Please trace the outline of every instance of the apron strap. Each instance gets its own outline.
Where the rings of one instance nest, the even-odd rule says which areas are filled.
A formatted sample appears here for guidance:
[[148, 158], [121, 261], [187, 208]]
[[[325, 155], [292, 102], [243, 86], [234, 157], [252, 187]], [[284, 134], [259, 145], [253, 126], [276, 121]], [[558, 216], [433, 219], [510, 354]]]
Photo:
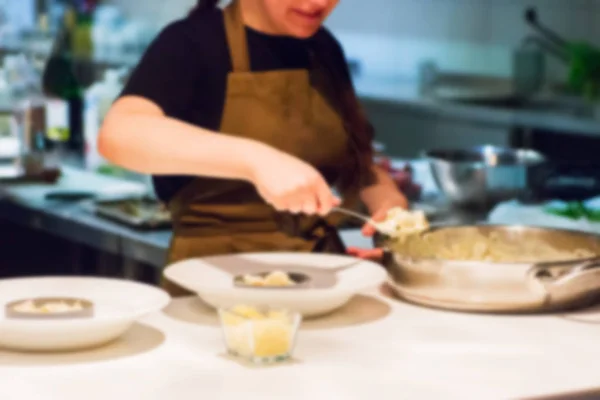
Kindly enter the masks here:
[[246, 35], [246, 29], [243, 20], [241, 6], [239, 0], [234, 0], [223, 10], [224, 18], [224, 22], [226, 35], [232, 63], [233, 72], [250, 72], [250, 60]]

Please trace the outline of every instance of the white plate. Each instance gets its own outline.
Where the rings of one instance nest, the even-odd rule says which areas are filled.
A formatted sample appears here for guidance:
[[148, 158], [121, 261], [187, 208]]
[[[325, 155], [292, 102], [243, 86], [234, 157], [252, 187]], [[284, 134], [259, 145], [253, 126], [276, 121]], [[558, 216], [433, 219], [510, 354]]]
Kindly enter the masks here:
[[[387, 273], [379, 264], [346, 256], [310, 253], [289, 253], [273, 252], [271, 253], [250, 253], [208, 257], [181, 261], [168, 266], [164, 272], [166, 278], [183, 287], [198, 294], [201, 299], [215, 308], [232, 306], [237, 304], [277, 306], [295, 310], [307, 317], [311, 317], [329, 313], [344, 305], [356, 294], [377, 287], [385, 281]], [[292, 270], [296, 267], [305, 267], [323, 269], [330, 269], [344, 266], [350, 266], [337, 273], [337, 282], [332, 287], [319, 289], [312, 288], [280, 289], [241, 288], [234, 285], [232, 276], [246, 272], [251, 267], [253, 271]], [[230, 269], [236, 269], [236, 274], [231, 274]]]
[[[125, 280], [105, 278], [83, 277], [37, 277], [35, 278], [19, 278], [0, 280], [0, 347], [18, 350], [37, 351], [61, 351], [78, 349], [101, 345], [117, 338], [127, 331], [138, 319], [150, 313], [161, 310], [169, 303], [170, 297], [166, 292], [153, 286]], [[63, 320], [59, 319], [39, 320], [9, 319], [4, 316], [5, 305], [11, 301], [34, 297], [74, 297], [87, 299], [94, 303], [94, 314], [93, 318]]]

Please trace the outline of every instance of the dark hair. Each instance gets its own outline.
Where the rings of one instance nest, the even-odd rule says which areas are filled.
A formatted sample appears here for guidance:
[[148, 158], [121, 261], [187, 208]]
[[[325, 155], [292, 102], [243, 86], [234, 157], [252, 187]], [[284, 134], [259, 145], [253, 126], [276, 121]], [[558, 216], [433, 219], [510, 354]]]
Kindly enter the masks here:
[[[316, 34], [313, 46], [317, 58], [327, 74], [327, 79], [330, 83], [330, 101], [335, 105], [343, 120], [345, 129], [350, 139], [350, 149], [354, 156], [346, 164], [338, 185], [343, 191], [356, 189], [374, 183], [374, 177], [370, 169], [373, 158], [372, 141], [374, 137], [374, 130], [356, 96], [350, 77], [343, 77], [339, 75], [339, 62], [331, 56], [331, 50], [325, 40], [320, 40], [326, 35]], [[198, 0], [196, 6], [189, 12], [192, 14], [213, 9], [219, 4], [221, 0]]]
[[338, 53], [331, 50], [330, 38], [321, 32], [314, 36], [313, 47], [315, 55], [326, 76], [329, 88], [322, 88], [330, 93], [329, 100], [336, 108], [343, 120], [344, 127], [349, 137], [349, 146], [353, 157], [347, 160], [338, 185], [342, 191], [355, 191], [361, 188], [375, 183], [375, 177], [372, 172], [371, 167], [373, 163], [373, 153], [372, 142], [374, 138], [374, 129], [356, 95], [350, 75], [340, 75]]

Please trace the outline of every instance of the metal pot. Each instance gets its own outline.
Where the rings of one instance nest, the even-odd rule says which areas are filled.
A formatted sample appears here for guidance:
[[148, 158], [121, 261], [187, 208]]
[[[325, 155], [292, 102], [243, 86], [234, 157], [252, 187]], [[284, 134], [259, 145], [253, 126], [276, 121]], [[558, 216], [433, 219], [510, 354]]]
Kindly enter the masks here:
[[[376, 236], [375, 244], [386, 249], [384, 263], [390, 275], [390, 285], [399, 297], [408, 301], [431, 307], [461, 311], [505, 313], [525, 313], [551, 311], [584, 307], [595, 300], [600, 292], [600, 236], [565, 230], [519, 226], [477, 225], [478, 226], [433, 227], [419, 235], [401, 242], [387, 240]], [[439, 249], [452, 243], [469, 242], [475, 232], [486, 235], [492, 234], [516, 244], [529, 240], [541, 240], [565, 250], [585, 249], [593, 253], [594, 257], [548, 262], [528, 262], [500, 263], [480, 261], [454, 261], [425, 257], [415, 256], [415, 240], [423, 240], [422, 235], [430, 235], [432, 256]]]
[[492, 206], [500, 202], [514, 198], [523, 192], [527, 187], [527, 170], [529, 166], [541, 164], [545, 161], [545, 157], [541, 154], [532, 150], [514, 149], [490, 146], [482, 146], [468, 149], [452, 149], [428, 150], [424, 155], [429, 162], [432, 174], [438, 187], [453, 204], [460, 206]]

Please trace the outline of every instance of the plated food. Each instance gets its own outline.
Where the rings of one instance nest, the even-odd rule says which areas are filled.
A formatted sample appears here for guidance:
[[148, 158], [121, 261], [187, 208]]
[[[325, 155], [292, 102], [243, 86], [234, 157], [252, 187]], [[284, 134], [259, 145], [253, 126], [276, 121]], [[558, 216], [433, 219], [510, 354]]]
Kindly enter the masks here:
[[[386, 271], [380, 264], [347, 256], [317, 253], [279, 252], [245, 253], [188, 259], [171, 264], [164, 271], [165, 278], [195, 293], [206, 303], [216, 309], [227, 308], [240, 304], [258, 307], [266, 304], [271, 306], [295, 311], [306, 317], [314, 317], [331, 312], [343, 306], [354, 296], [364, 291], [376, 288], [386, 280]], [[252, 290], [238, 286], [233, 278], [237, 274], [245, 274], [248, 270], [248, 266], [252, 266], [252, 272], [284, 270], [293, 278], [293, 272], [304, 272], [311, 278], [310, 285], [301, 285], [289, 287], [271, 287], [267, 290]], [[331, 284], [319, 286], [318, 283], [330, 277]]]
[[244, 305], [238, 305], [227, 309], [220, 309], [219, 313], [227, 350], [230, 355], [242, 358], [253, 363], [270, 363], [284, 361], [291, 358], [298, 329], [301, 321], [301, 315], [288, 310], [264, 307], [256, 307]]
[[73, 298], [31, 298], [29, 299], [17, 300], [7, 304], [5, 312], [8, 318], [37, 318], [41, 319], [52, 318], [88, 318], [93, 316], [93, 303], [85, 299]]
[[6, 279], [0, 280], [0, 347], [20, 351], [70, 351], [103, 345], [119, 337], [129, 330], [135, 322], [147, 314], [161, 310], [169, 303], [170, 297], [166, 292], [153, 286], [121, 279], [89, 277], [32, 277]]
[[243, 276], [242, 282], [246, 285], [250, 286], [265, 287], [286, 287], [295, 285], [296, 283], [293, 279], [292, 281], [290, 274], [282, 271], [275, 270], [265, 275], [253, 274], [247, 274]]

